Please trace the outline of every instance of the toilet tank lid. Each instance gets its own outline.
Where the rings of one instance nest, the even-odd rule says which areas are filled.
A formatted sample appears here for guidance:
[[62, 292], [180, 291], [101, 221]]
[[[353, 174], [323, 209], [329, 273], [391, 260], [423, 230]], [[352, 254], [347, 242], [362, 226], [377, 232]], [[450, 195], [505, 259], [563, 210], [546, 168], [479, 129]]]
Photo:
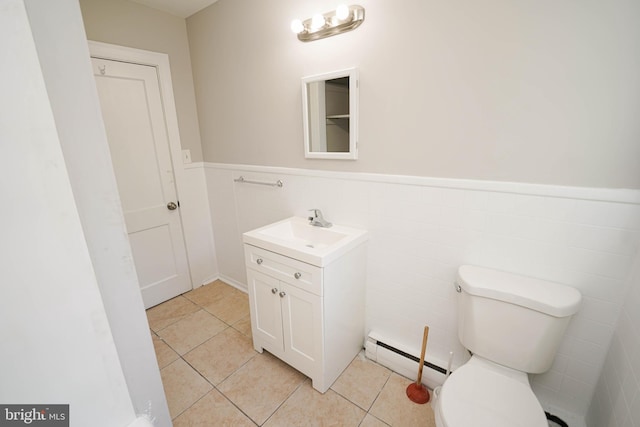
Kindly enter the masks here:
[[463, 265], [458, 270], [458, 283], [464, 291], [470, 294], [512, 303], [556, 317], [565, 317], [570, 316], [577, 312], [581, 301], [581, 293], [574, 288], [557, 283], [528, 277], [483, 267], [467, 265]]

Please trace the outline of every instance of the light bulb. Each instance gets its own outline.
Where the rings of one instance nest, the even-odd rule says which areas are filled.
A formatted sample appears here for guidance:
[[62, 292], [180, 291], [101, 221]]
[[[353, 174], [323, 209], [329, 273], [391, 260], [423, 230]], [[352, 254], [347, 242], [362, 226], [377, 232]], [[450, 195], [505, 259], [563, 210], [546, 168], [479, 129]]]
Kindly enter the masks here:
[[312, 17], [311, 25], [311, 29], [313, 30], [317, 30], [323, 27], [326, 23], [324, 16], [320, 14], [317, 14]]
[[299, 34], [305, 30], [304, 26], [301, 20], [297, 19], [295, 19], [291, 22], [291, 26], [290, 27], [293, 33], [294, 32], [295, 34]]
[[336, 12], [336, 16], [339, 20], [343, 21], [347, 19], [349, 17], [350, 13], [349, 7], [346, 5], [342, 4], [337, 7]]

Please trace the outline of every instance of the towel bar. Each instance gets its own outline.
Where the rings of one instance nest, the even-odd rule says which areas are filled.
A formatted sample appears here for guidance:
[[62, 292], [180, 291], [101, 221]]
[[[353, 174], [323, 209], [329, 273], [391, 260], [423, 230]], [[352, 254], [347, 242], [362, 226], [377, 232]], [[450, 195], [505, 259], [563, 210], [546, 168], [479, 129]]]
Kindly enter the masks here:
[[265, 182], [245, 179], [242, 175], [236, 179], [234, 179], [234, 182], [245, 183], [270, 186], [277, 187], [283, 187], [283, 183], [281, 180], [277, 180], [275, 183], [269, 182]]

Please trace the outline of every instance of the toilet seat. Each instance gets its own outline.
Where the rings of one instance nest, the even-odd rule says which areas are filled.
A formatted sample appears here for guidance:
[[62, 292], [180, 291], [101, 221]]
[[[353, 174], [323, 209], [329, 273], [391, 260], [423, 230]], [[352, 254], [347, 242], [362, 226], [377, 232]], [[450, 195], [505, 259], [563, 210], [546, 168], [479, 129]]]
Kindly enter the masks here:
[[437, 409], [437, 417], [444, 427], [549, 427], [544, 411], [529, 385], [527, 374], [504, 367], [483, 359], [477, 356], [473, 356], [470, 361], [456, 370], [445, 382], [438, 396]]

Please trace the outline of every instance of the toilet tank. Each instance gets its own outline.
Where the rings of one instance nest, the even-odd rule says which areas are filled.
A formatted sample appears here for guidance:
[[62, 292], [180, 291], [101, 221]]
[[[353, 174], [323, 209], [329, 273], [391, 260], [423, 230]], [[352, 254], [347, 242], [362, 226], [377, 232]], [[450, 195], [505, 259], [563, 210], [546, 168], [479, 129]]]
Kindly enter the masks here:
[[482, 267], [464, 265], [459, 268], [457, 281], [458, 297], [458, 333], [461, 343], [473, 353], [494, 362], [523, 372], [534, 373], [542, 373], [550, 368], [571, 316], [578, 311], [581, 299], [580, 293], [574, 288], [564, 285]]

